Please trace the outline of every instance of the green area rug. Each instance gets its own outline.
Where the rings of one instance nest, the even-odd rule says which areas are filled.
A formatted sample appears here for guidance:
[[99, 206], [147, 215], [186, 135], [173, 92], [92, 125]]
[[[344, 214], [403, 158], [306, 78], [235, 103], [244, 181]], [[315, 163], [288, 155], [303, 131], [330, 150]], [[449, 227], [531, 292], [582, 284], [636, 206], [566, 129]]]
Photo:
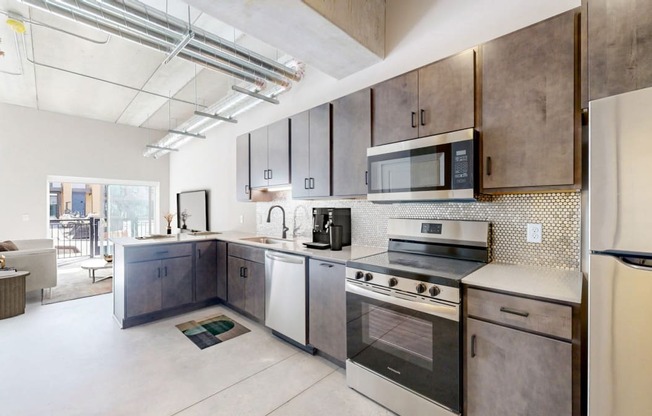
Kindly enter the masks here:
[[249, 329], [238, 323], [225, 315], [216, 315], [200, 321], [189, 321], [175, 326], [190, 340], [202, 350], [210, 346], [218, 344], [251, 331]]

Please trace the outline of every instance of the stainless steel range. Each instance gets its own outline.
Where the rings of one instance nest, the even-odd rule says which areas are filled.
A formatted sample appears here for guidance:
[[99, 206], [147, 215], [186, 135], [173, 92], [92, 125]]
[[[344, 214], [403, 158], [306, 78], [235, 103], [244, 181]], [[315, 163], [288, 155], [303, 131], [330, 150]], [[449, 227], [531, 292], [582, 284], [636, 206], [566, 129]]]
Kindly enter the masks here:
[[389, 246], [387, 252], [347, 262], [346, 276], [347, 316], [347, 385], [400, 414], [409, 415], [459, 415], [461, 411], [461, 305], [460, 280], [489, 261], [489, 222], [400, 219], [390, 219], [388, 225]]

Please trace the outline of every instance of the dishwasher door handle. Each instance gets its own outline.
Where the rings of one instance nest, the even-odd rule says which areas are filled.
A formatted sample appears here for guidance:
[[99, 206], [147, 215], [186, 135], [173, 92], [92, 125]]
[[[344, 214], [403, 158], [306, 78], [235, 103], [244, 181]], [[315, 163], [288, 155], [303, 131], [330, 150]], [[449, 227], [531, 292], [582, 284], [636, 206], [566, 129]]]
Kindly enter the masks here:
[[305, 260], [305, 258], [296, 256], [288, 256], [277, 253], [267, 252], [266, 251], [265, 255], [268, 259], [281, 262], [296, 264], [304, 264]]

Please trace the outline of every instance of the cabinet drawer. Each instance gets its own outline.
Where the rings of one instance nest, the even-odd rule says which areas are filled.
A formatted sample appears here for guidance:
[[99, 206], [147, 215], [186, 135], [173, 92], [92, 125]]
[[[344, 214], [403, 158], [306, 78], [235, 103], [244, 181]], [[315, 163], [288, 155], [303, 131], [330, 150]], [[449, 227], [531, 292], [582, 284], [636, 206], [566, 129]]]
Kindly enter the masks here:
[[566, 339], [572, 339], [572, 308], [568, 306], [507, 295], [469, 288], [466, 299], [468, 315], [493, 321], [504, 324]]
[[248, 260], [259, 263], [265, 263], [265, 250], [263, 249], [248, 246], [237, 244], [228, 244], [228, 255]]
[[135, 247], [126, 249], [125, 258], [127, 262], [136, 262], [154, 260], [177, 257], [188, 256], [192, 255], [192, 244], [188, 243], [180, 244], [157, 245], [145, 247]]

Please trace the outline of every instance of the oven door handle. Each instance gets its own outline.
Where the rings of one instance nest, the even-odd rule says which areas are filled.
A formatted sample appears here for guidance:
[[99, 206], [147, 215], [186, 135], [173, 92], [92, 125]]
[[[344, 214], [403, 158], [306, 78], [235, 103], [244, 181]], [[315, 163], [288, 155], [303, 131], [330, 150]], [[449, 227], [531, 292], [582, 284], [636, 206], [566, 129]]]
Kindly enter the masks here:
[[374, 291], [346, 281], [346, 292], [350, 293], [402, 307], [453, 321], [459, 322], [459, 305], [449, 305], [441, 303], [426, 303], [402, 299]]

